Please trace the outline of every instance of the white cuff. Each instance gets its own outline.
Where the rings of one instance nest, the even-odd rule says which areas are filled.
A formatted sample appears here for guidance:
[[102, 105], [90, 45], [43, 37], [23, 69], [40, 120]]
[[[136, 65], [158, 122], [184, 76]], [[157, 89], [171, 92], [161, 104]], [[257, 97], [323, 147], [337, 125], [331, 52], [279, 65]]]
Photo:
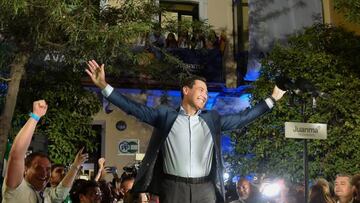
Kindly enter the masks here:
[[266, 98], [265, 101], [269, 108], [272, 109], [274, 107], [274, 103], [272, 99], [270, 98]]
[[112, 92], [113, 92], [114, 88], [108, 84], [107, 85], [101, 92], [103, 96], [107, 98], [108, 97], [109, 97]]

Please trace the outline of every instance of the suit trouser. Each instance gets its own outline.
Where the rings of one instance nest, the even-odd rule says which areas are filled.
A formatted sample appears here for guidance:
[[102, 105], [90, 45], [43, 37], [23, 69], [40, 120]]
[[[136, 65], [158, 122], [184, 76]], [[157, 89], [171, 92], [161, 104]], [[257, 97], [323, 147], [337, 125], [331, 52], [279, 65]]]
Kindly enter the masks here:
[[204, 183], [194, 184], [182, 182], [174, 180], [164, 179], [161, 184], [160, 199], [160, 203], [216, 203], [216, 199], [215, 188], [214, 184], [210, 180]]

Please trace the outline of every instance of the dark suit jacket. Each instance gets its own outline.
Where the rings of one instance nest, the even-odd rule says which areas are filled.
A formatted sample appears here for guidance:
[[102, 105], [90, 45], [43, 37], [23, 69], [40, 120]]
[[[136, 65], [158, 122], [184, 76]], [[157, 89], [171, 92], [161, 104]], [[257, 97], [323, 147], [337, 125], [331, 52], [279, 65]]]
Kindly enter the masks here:
[[[108, 96], [108, 100], [128, 114], [134, 116], [144, 122], [154, 127], [154, 131], [149, 143], [145, 156], [138, 171], [134, 186], [132, 191], [139, 192], [150, 192], [154, 194], [159, 194], [159, 185], [162, 179], [163, 170], [162, 169], [162, 156], [161, 149], [178, 115], [178, 110], [165, 106], [161, 106], [157, 108], [151, 108], [133, 101], [114, 91]], [[199, 116], [203, 118], [210, 130], [214, 143], [214, 155], [211, 173], [211, 178], [216, 188], [217, 202], [225, 202], [225, 192], [223, 178], [223, 162], [221, 153], [221, 131], [226, 131], [241, 128], [269, 110], [269, 108], [266, 103], [262, 101], [252, 108], [235, 114], [220, 116], [215, 110], [206, 111], [202, 111]]]

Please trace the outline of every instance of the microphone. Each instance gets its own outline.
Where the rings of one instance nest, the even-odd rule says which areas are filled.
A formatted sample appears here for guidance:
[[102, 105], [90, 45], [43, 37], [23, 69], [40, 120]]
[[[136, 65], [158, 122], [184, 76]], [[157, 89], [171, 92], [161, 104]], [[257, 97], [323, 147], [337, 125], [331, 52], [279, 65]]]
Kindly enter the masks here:
[[275, 79], [276, 86], [280, 89], [284, 91], [292, 90], [296, 89], [294, 82], [289, 78], [285, 76], [280, 76]]
[[313, 84], [309, 81], [303, 78], [297, 78], [295, 82], [291, 79], [285, 76], [278, 76], [275, 81], [277, 87], [284, 91], [289, 91], [297, 95], [299, 95], [303, 93], [309, 93], [313, 96], [311, 97], [321, 97], [325, 98], [329, 96], [325, 93], [317, 90]]
[[297, 94], [298, 94], [302, 92], [305, 93], [309, 93], [313, 96], [311, 97], [321, 97], [325, 98], [329, 96], [325, 93], [318, 90], [317, 89], [311, 82], [303, 78], [298, 78], [295, 83], [294, 86], [298, 88], [297, 89], [293, 91]]

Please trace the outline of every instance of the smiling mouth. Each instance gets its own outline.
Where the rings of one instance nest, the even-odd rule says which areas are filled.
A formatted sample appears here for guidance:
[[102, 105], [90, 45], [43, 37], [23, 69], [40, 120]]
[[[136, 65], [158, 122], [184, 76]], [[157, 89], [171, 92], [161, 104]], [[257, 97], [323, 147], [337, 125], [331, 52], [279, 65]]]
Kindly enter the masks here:
[[201, 98], [197, 99], [199, 100], [203, 103], [206, 103], [206, 100]]

